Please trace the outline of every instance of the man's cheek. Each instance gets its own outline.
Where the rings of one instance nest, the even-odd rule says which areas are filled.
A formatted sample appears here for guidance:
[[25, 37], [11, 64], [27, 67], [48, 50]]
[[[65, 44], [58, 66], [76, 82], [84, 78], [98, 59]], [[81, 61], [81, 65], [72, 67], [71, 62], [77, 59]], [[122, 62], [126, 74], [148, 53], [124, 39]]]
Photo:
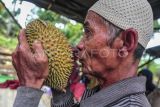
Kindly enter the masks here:
[[95, 57], [99, 55], [99, 50], [97, 49], [91, 49], [90, 52], [90, 56], [91, 58]]
[[106, 58], [110, 55], [110, 51], [107, 50], [107, 49], [103, 49], [99, 51], [99, 54], [101, 58]]

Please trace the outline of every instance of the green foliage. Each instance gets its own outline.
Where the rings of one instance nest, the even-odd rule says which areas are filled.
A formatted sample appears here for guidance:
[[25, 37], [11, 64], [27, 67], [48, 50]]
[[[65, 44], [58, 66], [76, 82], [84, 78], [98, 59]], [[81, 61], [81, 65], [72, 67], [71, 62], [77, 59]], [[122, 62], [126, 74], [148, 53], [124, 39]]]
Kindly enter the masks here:
[[155, 33], [157, 30], [159, 33], [160, 27], [160, 23], [159, 25], [158, 20], [155, 20], [154, 23], [154, 29]]
[[160, 68], [159, 64], [158, 64], [153, 61], [154, 62], [150, 63], [149, 68], [155, 75], [158, 71], [159, 73]]
[[12, 50], [16, 48], [17, 42], [18, 44], [17, 38], [13, 37], [7, 37], [0, 35], [0, 47], [2, 47], [7, 48]]
[[67, 37], [68, 39], [69, 37], [69, 42], [74, 45], [76, 45], [79, 41], [80, 40], [82, 35], [83, 35], [83, 31], [82, 33], [83, 29], [83, 28], [82, 24], [76, 23], [78, 24], [73, 25], [72, 23], [68, 23], [65, 25], [65, 29], [64, 27], [63, 31]]
[[[156, 74], [160, 69], [160, 65], [159, 67], [160, 62], [158, 63], [157, 63], [159, 59], [155, 59], [155, 60], [151, 62], [148, 64], [147, 64], [143, 67], [138, 70], [139, 71], [143, 69], [144, 67], [147, 68], [152, 71], [153, 74]], [[149, 56], [147, 55], [145, 56], [143, 56], [141, 60], [139, 65], [141, 65], [145, 63], [149, 60]]]
[[160, 25], [156, 19], [154, 22], [154, 28], [160, 28]]
[[38, 9], [37, 12], [36, 12], [40, 19], [47, 21], [50, 21], [54, 23], [55, 25], [55, 23], [59, 23], [60, 22], [59, 18], [60, 20], [60, 15], [57, 14], [53, 12], [48, 10], [49, 11], [46, 11], [42, 9]]
[[2, 83], [6, 81], [7, 80], [13, 80], [15, 78], [5, 75], [0, 75], [0, 83]]
[[[9, 14], [3, 6], [2, 7], [4, 8], [1, 8], [0, 13], [0, 35], [9, 36], [13, 37], [17, 36], [18, 30], [19, 32], [19, 27], [18, 26], [13, 20]], [[15, 15], [16, 15], [20, 14], [20, 10], [19, 8], [16, 12], [15, 10]], [[1, 2], [0, 5], [2, 5]]]
[[4, 8], [2, 4], [0, 2], [0, 14], [3, 9]]

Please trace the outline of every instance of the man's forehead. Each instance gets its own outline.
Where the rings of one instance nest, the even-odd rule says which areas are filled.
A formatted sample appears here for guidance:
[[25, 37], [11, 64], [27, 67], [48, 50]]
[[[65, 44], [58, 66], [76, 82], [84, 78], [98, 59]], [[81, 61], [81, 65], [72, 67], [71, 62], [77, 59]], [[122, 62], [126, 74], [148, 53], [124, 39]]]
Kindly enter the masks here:
[[93, 23], [98, 22], [99, 22], [99, 23], [103, 21], [104, 21], [102, 17], [96, 13], [92, 11], [89, 11], [86, 16], [84, 23], [84, 25], [90, 25], [88, 24], [95, 22]]
[[99, 16], [97, 13], [96, 13], [92, 11], [88, 11], [86, 18], [91, 18], [89, 17], [96, 18]]

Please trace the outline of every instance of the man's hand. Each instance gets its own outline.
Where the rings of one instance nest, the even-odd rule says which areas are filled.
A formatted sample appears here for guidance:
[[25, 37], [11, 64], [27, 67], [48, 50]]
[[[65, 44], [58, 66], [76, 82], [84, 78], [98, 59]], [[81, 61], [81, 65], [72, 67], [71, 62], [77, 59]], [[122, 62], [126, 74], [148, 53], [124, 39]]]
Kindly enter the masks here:
[[14, 53], [13, 51], [12, 57], [12, 61], [13, 65], [15, 68], [17, 72], [18, 77], [20, 82], [20, 85], [28, 87], [36, 88], [40, 89], [42, 86], [44, 81], [48, 75], [49, 73], [48, 59], [44, 51], [41, 43], [37, 41], [34, 42], [32, 47], [33, 49], [33, 51], [31, 51], [28, 43], [27, 42], [25, 34], [25, 30], [21, 30], [18, 38], [19, 44], [18, 44], [16, 49]]

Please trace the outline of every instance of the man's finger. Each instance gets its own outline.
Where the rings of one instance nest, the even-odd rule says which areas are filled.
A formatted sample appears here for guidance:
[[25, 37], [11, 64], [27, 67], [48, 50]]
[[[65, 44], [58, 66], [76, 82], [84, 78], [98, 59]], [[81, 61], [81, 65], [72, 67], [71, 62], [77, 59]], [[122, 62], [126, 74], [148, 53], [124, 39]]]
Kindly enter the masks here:
[[11, 56], [12, 56], [12, 61], [16, 59], [18, 59], [19, 53], [18, 51], [19, 45], [17, 45], [15, 50], [13, 52]]
[[25, 46], [24, 47], [28, 50], [26, 51], [30, 51], [30, 48], [28, 43], [27, 40], [25, 33], [25, 30], [23, 28], [22, 31], [21, 29], [18, 37], [19, 45]]
[[15, 58], [13, 56], [12, 58], [12, 64], [16, 71], [18, 71], [17, 66], [17, 62]]
[[19, 75], [19, 71], [17, 65], [18, 67], [19, 62], [18, 64], [19, 61], [17, 48], [12, 54], [12, 64], [14, 67], [17, 73], [17, 75]]

